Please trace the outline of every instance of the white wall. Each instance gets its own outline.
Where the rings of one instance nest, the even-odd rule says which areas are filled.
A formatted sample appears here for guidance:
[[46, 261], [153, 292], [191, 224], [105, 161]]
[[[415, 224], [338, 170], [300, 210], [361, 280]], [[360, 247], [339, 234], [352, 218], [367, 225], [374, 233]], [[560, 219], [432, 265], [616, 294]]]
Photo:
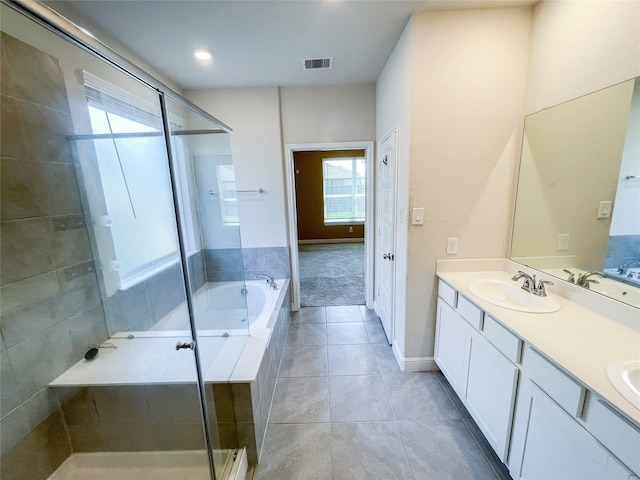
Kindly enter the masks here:
[[405, 214], [408, 208], [409, 161], [411, 140], [410, 135], [411, 116], [412, 68], [412, 56], [413, 20], [410, 19], [377, 81], [376, 88], [376, 138], [379, 142], [392, 130], [397, 128], [397, 188], [396, 223], [395, 302], [394, 306], [395, 328], [392, 341], [397, 351], [404, 352], [405, 346], [406, 277], [407, 265], [407, 231]]
[[417, 364], [433, 357], [437, 287], [435, 273], [436, 260], [447, 258], [445, 246], [448, 237], [459, 237], [458, 258], [505, 257], [508, 250], [517, 162], [519, 154], [532, 14], [530, 7], [418, 13], [414, 19], [412, 76], [412, 100], [409, 187], [409, 208], [425, 207], [425, 223], [420, 226], [409, 225], [407, 251], [406, 340], [404, 358]]
[[283, 159], [281, 139], [279, 100], [279, 92], [277, 87], [204, 90], [192, 90], [184, 92], [186, 97], [233, 129], [231, 138], [236, 178], [237, 190], [265, 189], [263, 194], [238, 193], [238, 206], [241, 219], [241, 231], [242, 245], [246, 248], [287, 246], [285, 207], [286, 203], [283, 170]]
[[283, 142], [287, 144], [335, 142], [375, 140], [375, 127], [376, 109], [374, 84], [361, 84], [359, 85], [341, 85], [322, 87], [281, 87], [281, 98]]
[[284, 88], [272, 87], [202, 90], [191, 90], [184, 92], [187, 98], [232, 128], [232, 144], [237, 188], [241, 190], [263, 188], [265, 194], [238, 194], [238, 202], [241, 219], [241, 233], [243, 248], [288, 246], [283, 143], [321, 143], [362, 140], [373, 140], [375, 135], [375, 86], [371, 84], [323, 87], [298, 87]]
[[535, 8], [532, 37], [525, 113], [531, 113], [640, 75], [640, 1], [544, 1]]

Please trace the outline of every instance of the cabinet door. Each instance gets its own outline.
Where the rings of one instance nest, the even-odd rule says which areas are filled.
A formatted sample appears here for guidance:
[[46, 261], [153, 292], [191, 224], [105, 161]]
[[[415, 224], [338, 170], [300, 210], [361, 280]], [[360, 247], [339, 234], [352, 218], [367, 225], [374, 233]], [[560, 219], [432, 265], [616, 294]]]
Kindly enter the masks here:
[[467, 324], [463, 318], [450, 306], [439, 297], [437, 311], [437, 326], [435, 350], [435, 358], [436, 362], [449, 382], [461, 399], [464, 395], [464, 380], [467, 355], [466, 339], [467, 335]]
[[470, 338], [470, 352], [467, 378], [466, 403], [468, 410], [501, 460], [506, 462], [506, 457], [513, 415], [518, 374], [518, 368], [508, 360], [490, 343], [478, 332], [473, 331]]
[[604, 480], [615, 479], [630, 479], [630, 472], [606, 450], [580, 425], [531, 381], [527, 380], [521, 391], [522, 396], [519, 401], [516, 422], [514, 429], [514, 438], [519, 437], [512, 445], [509, 467], [514, 478], [526, 480], [549, 479], [577, 480], [592, 479]]

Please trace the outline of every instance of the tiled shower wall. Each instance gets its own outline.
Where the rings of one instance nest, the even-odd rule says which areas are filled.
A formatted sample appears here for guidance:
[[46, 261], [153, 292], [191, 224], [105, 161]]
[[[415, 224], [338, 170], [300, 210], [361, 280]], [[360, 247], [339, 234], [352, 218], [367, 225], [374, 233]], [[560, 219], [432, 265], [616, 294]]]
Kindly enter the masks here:
[[640, 262], [640, 235], [617, 235], [615, 236], [610, 236], [608, 242], [607, 251], [604, 268], [616, 268], [620, 266], [629, 264], [633, 262]]
[[268, 274], [275, 278], [290, 278], [289, 247], [266, 247], [260, 248], [206, 249], [204, 255], [207, 281], [211, 282], [228, 281], [250, 280], [259, 274]]
[[84, 224], [80, 196], [71, 153], [66, 137], [73, 129], [59, 60], [2, 33], [1, 120], [1, 194], [0, 233], [2, 238], [0, 278], [1, 312], [1, 418], [2, 478], [45, 478], [71, 453], [56, 396], [48, 390], [47, 384], [80, 359], [90, 343], [101, 342], [108, 337], [87, 230]]

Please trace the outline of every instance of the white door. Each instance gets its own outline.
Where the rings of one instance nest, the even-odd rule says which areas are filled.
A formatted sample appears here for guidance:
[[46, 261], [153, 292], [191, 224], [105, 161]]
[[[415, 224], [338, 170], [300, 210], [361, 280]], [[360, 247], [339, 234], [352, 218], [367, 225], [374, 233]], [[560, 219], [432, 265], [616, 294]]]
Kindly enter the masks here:
[[380, 141], [378, 151], [377, 168], [376, 221], [377, 231], [375, 246], [376, 297], [375, 306], [375, 311], [380, 318], [389, 343], [392, 343], [394, 320], [393, 316], [394, 294], [395, 226], [395, 201], [396, 143], [397, 130], [395, 130]]

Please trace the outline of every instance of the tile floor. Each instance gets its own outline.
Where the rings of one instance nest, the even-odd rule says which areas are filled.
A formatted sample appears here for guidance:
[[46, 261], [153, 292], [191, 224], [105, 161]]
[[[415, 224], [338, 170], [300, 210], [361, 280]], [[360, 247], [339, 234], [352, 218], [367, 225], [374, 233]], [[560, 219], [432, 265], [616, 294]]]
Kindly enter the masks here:
[[261, 463], [247, 472], [247, 480], [276, 480], [349, 479], [383, 480], [510, 479], [507, 471], [494, 454], [440, 372], [403, 373], [398, 367], [379, 320], [374, 313], [362, 306], [308, 307], [293, 315], [280, 368]]

